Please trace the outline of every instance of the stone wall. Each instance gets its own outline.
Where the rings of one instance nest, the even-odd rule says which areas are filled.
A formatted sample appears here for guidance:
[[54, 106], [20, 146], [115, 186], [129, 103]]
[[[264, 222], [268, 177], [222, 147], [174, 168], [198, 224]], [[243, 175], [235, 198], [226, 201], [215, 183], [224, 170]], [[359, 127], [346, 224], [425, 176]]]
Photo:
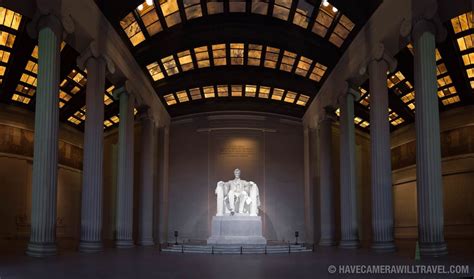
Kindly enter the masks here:
[[243, 179], [254, 181], [259, 187], [261, 203], [261, 214], [263, 221], [263, 234], [269, 241], [294, 241], [294, 231], [300, 231], [300, 240], [304, 240], [304, 197], [303, 154], [303, 130], [301, 122], [275, 116], [258, 114], [217, 114], [183, 118], [172, 123], [170, 130], [170, 150], [168, 239], [174, 239], [173, 233], [176, 229], [184, 241], [205, 240], [210, 236], [211, 220], [216, 211], [215, 188], [218, 181], [233, 179], [233, 169], [241, 168]]
[[[474, 130], [474, 106], [466, 106], [441, 113], [440, 117], [442, 165], [442, 175], [444, 194], [445, 235], [446, 239], [455, 238], [474, 238], [474, 186]], [[414, 125], [410, 124], [392, 133], [392, 153], [395, 217], [395, 237], [400, 238], [417, 238], [417, 209], [416, 186], [416, 146]]]
[[[30, 232], [31, 210], [31, 194], [34, 118], [34, 113], [11, 106], [0, 105], [0, 218], [1, 222], [0, 231], [0, 238], [28, 238]], [[60, 125], [58, 184], [57, 225], [57, 237], [62, 238], [78, 238], [80, 226], [80, 207], [82, 172], [82, 133], [66, 125]]]

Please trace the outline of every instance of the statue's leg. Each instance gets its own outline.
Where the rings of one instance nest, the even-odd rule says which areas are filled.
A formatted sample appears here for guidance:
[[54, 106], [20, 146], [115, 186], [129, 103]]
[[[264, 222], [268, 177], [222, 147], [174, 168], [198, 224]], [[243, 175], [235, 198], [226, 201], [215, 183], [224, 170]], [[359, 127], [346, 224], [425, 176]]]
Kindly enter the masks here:
[[229, 206], [231, 212], [235, 212], [234, 202], [235, 198], [235, 194], [233, 190], [230, 190], [228, 194]]
[[218, 186], [215, 191], [217, 196], [217, 211], [216, 216], [223, 216], [224, 208], [224, 199], [223, 188]]
[[239, 197], [239, 213], [243, 213], [244, 212], [244, 208], [245, 202], [248, 196], [246, 192], [244, 190]]
[[250, 197], [251, 201], [250, 208], [250, 216], [258, 216], [257, 194], [257, 190], [256, 186], [252, 186], [250, 190]]

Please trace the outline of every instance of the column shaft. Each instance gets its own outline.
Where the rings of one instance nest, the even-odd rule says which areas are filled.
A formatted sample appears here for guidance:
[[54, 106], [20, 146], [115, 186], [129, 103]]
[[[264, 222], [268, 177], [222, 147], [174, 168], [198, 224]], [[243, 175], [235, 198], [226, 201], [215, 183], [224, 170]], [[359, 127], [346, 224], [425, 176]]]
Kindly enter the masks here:
[[148, 112], [145, 112], [141, 120], [142, 125], [141, 142], [141, 162], [140, 166], [141, 170], [140, 177], [140, 198], [139, 221], [139, 235], [138, 244], [143, 246], [154, 245], [153, 236], [153, 201], [154, 183], [153, 176], [154, 162], [153, 158], [154, 152], [154, 125], [152, 119], [148, 116]]
[[60, 22], [51, 16], [47, 19], [53, 24], [44, 26], [39, 30], [38, 45], [39, 49], [38, 62], [38, 80], [36, 96], [35, 118], [34, 153], [33, 163], [32, 194], [31, 235], [26, 254], [31, 256], [42, 257], [56, 254], [56, 212], [58, 153], [59, 91], [60, 51], [59, 47], [60, 43], [59, 37], [61, 26]]
[[434, 26], [429, 22], [421, 20], [415, 25], [413, 30], [414, 46], [415, 91], [416, 115], [416, 156], [417, 178], [418, 222], [419, 245], [421, 255], [436, 256], [447, 254], [447, 249], [444, 238], [443, 195], [441, 166], [439, 115], [437, 91]]
[[392, 187], [391, 164], [390, 135], [389, 127], [387, 77], [388, 63], [384, 60], [372, 60], [369, 65], [370, 87], [370, 117], [371, 123], [370, 127], [371, 145], [371, 180], [372, 202], [372, 248], [377, 251], [395, 251], [395, 246], [393, 240], [393, 208]]
[[82, 191], [81, 226], [81, 239], [79, 249], [82, 252], [96, 252], [102, 250], [102, 233], [103, 199], [103, 132], [104, 110], [103, 96], [105, 88], [105, 61], [100, 58], [90, 57], [87, 61], [86, 66], [88, 73], [88, 80], [86, 92], [86, 114], [84, 140], [83, 186]]
[[355, 167], [355, 138], [354, 115], [354, 97], [353, 93], [348, 93], [341, 97], [340, 114], [340, 194], [341, 216], [341, 240], [339, 246], [342, 248], [357, 248], [359, 244], [357, 217], [356, 184]]
[[118, 162], [117, 198], [116, 219], [116, 247], [121, 248], [134, 247], [133, 238], [133, 186], [134, 158], [133, 154], [134, 136], [134, 97], [127, 92], [123, 91], [119, 93], [120, 107], [119, 139]]
[[332, 118], [327, 117], [320, 122], [320, 150], [320, 163], [319, 161], [320, 169], [320, 209], [321, 231], [321, 236], [319, 245], [324, 246], [331, 246], [335, 245], [335, 224], [334, 201], [334, 188], [333, 179], [332, 156]]

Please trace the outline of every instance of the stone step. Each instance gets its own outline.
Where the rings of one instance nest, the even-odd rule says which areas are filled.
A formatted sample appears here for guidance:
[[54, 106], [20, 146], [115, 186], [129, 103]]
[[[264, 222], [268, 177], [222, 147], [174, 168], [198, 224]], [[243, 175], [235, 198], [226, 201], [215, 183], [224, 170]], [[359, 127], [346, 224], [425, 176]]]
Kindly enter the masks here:
[[312, 250], [302, 245], [269, 245], [265, 247], [264, 245], [216, 245], [215, 246], [209, 245], [172, 245], [162, 249], [163, 252], [180, 253], [211, 254], [274, 254], [293, 253], [312, 252]]

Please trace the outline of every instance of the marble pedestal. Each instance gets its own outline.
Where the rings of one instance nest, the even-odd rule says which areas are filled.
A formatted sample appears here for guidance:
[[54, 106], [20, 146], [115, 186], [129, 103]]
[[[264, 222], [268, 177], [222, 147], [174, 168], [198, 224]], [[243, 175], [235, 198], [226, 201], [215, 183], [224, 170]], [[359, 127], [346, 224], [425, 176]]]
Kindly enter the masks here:
[[237, 244], [242, 245], [266, 245], [266, 240], [262, 235], [262, 221], [260, 216], [233, 216], [213, 216], [212, 221], [212, 235], [207, 239], [207, 244], [214, 244], [233, 245]]

